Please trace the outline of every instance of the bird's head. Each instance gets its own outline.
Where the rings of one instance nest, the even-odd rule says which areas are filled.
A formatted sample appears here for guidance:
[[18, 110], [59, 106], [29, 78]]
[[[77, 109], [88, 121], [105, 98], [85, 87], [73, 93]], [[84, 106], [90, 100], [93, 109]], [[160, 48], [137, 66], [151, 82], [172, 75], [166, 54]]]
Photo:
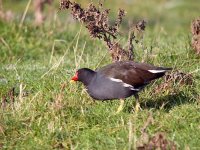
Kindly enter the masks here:
[[88, 85], [91, 80], [94, 76], [96, 72], [90, 69], [86, 68], [82, 68], [78, 70], [78, 72], [77, 70], [75, 74], [71, 79], [71, 81], [79, 81], [83, 83], [84, 85]]

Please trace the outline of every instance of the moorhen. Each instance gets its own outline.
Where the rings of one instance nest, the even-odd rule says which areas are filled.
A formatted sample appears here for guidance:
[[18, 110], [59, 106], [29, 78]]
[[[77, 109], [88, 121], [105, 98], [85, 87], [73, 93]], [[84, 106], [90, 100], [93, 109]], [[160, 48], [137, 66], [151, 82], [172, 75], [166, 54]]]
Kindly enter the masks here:
[[71, 80], [75, 81], [79, 81], [83, 83], [86, 88], [88, 93], [93, 99], [100, 100], [105, 100], [120, 99], [120, 105], [117, 111], [117, 113], [121, 111], [123, 109], [124, 99], [133, 95], [135, 96], [136, 100], [136, 112], [140, 107], [138, 102], [139, 98], [138, 93], [141, 90], [148, 84], [153, 80], [161, 77], [169, 70], [171, 70], [171, 68], [158, 67], [148, 64], [144, 63], [138, 63], [131, 61], [120, 61], [108, 65], [101, 68], [95, 71], [92, 70], [87, 68], [82, 68], [77, 71], [75, 75]]

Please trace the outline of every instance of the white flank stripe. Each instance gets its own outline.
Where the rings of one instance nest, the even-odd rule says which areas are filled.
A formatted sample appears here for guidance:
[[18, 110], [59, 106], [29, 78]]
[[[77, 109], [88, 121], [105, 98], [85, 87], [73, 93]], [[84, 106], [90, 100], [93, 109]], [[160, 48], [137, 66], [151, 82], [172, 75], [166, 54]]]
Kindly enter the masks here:
[[115, 82], [122, 83], [123, 83], [123, 86], [126, 87], [130, 88], [130, 90], [139, 91], [139, 89], [136, 89], [131, 85], [123, 82], [122, 80], [113, 78], [108, 78], [111, 80]]
[[124, 82], [122, 80], [113, 78], [108, 78], [111, 80], [115, 82]]
[[131, 88], [130, 89], [134, 91], [139, 91], [139, 89]]
[[124, 88], [125, 87], [129, 87], [132, 88], [133, 86], [129, 84], [125, 83], [123, 83]]
[[165, 70], [148, 70], [149, 72], [154, 73], [162, 73], [167, 71]]

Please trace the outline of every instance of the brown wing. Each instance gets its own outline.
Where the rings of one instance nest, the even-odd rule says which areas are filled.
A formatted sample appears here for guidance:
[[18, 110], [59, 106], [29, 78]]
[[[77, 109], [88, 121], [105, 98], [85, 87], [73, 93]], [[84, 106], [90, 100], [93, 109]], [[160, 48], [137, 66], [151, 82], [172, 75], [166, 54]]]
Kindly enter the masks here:
[[149, 83], [152, 80], [160, 77], [164, 75], [165, 72], [159, 73], [152, 73], [149, 71], [147, 70], [164, 70], [164, 69], [168, 70], [168, 68], [156, 67], [148, 64], [142, 63], [137, 63], [130, 61], [126, 61], [124, 62], [117, 62], [106, 66], [98, 70], [98, 72], [108, 77], [109, 77], [122, 80], [123, 82], [131, 85], [137, 88], [138, 87], [142, 86]]

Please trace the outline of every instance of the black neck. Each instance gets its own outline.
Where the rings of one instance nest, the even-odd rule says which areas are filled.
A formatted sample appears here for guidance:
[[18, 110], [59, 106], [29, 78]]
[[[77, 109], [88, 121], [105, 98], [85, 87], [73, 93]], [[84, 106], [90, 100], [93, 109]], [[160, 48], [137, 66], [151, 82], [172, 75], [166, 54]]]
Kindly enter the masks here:
[[80, 81], [86, 86], [88, 86], [93, 78], [96, 76], [96, 72], [92, 70], [85, 68], [84, 67], [84, 71], [80, 73], [79, 81]]

